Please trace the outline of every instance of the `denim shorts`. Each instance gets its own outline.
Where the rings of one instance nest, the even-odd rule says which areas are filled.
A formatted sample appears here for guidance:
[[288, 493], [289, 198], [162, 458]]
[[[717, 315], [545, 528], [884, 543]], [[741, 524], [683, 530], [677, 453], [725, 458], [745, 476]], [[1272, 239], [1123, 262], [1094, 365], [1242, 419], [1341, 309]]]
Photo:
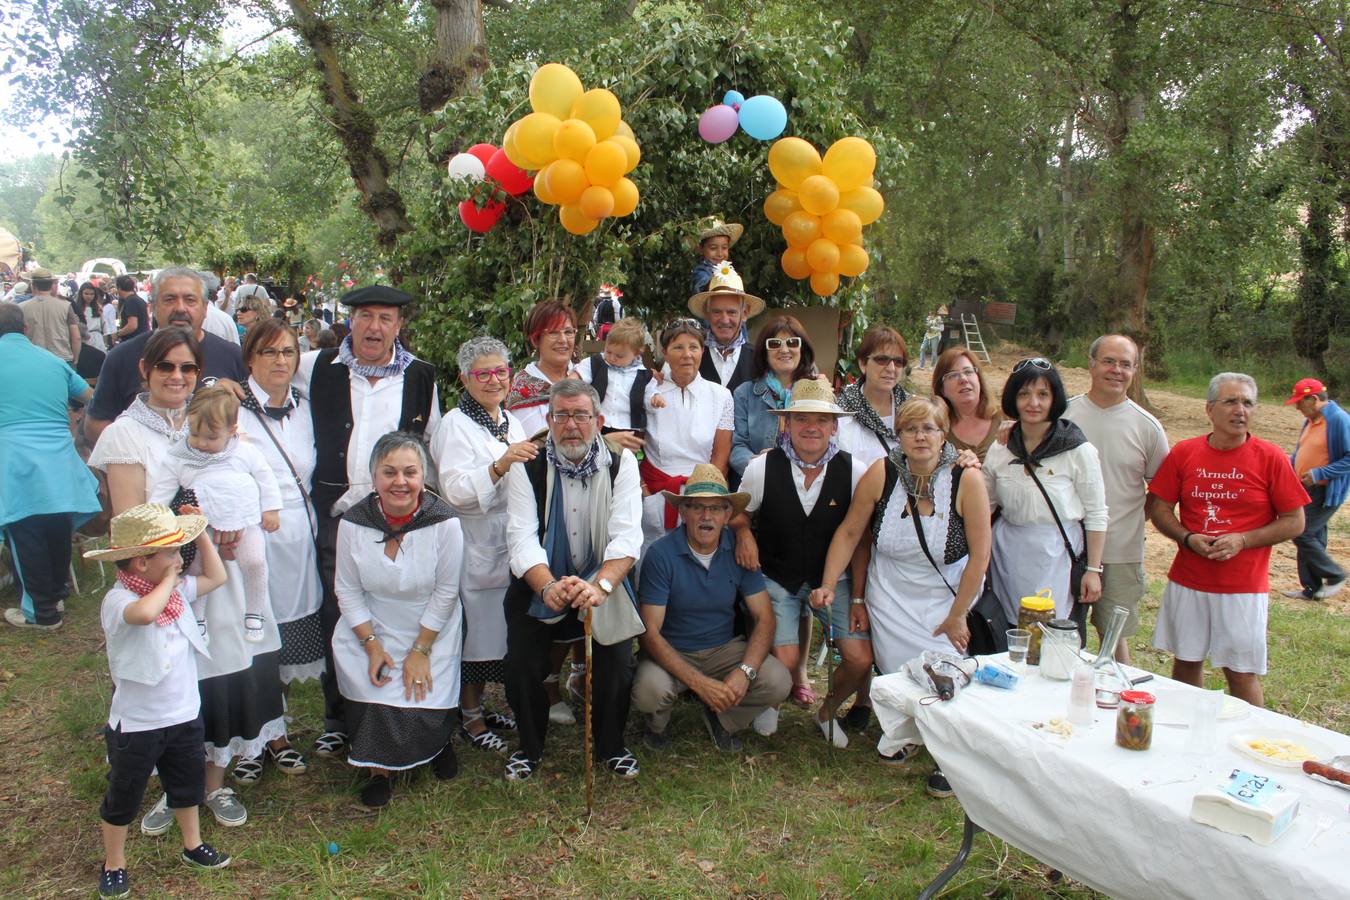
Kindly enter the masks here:
[[795, 592], [790, 592], [766, 575], [765, 582], [776, 620], [774, 646], [794, 645], [799, 643], [799, 620], [812, 613], [824, 625], [829, 625], [832, 621], [835, 639], [871, 639], [868, 632], [849, 632], [848, 625], [851, 594], [849, 577], [843, 576], [836, 585], [834, 602], [828, 610], [830, 617], [826, 618], [826, 609], [812, 610], [809, 603], [809, 596], [813, 588], [808, 583]]

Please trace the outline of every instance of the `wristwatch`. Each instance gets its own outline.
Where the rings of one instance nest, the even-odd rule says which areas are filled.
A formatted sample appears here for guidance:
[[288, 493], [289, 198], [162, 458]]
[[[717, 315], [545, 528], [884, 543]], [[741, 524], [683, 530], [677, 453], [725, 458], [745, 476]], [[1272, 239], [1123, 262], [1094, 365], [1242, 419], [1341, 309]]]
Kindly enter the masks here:
[[850, 606], [860, 606], [865, 604], [864, 598], [860, 597], [854, 597], [850, 599]]
[[610, 595], [614, 590], [614, 585], [606, 578], [602, 577], [596, 580], [596, 584], [606, 596]]
[[744, 673], [750, 683], [756, 680], [758, 673], [756, 669], [743, 662], [739, 666], [740, 670]]

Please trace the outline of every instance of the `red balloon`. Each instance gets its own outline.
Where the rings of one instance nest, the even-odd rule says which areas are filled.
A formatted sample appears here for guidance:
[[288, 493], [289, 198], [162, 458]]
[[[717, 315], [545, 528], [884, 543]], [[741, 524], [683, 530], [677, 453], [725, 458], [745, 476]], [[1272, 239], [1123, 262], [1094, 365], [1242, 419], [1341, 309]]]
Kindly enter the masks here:
[[493, 155], [497, 152], [498, 148], [488, 143], [478, 143], [468, 148], [464, 152], [468, 153], [480, 159], [486, 167]]
[[531, 189], [534, 181], [533, 176], [510, 161], [504, 150], [495, 150], [489, 161], [485, 164], [487, 176], [501, 184], [504, 190], [512, 196], [520, 196]]
[[481, 208], [476, 207], [472, 200], [463, 200], [459, 205], [458, 209], [461, 220], [470, 230], [476, 233], [484, 233], [492, 229], [504, 213], [505, 204], [495, 201], [490, 201]]

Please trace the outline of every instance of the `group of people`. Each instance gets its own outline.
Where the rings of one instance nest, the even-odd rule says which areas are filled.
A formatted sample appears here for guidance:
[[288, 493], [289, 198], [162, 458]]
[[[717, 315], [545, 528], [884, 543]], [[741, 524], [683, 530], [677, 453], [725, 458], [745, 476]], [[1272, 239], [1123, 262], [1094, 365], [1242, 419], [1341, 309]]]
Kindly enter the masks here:
[[[350, 330], [336, 347], [308, 349], [287, 319], [259, 315], [236, 346], [205, 329], [213, 292], [199, 271], [171, 266], [156, 275], [149, 304], [157, 329], [127, 336], [110, 351], [93, 395], [67, 364], [29, 342], [26, 312], [0, 304], [0, 379], [32, 386], [0, 400], [0, 518], [24, 591], [11, 625], [60, 628], [72, 529], [102, 508], [91, 467], [101, 474], [112, 519], [109, 547], [87, 554], [117, 561], [116, 579], [101, 608], [115, 690], [106, 730], [111, 779], [102, 809], [106, 853], [99, 888], [111, 897], [128, 889], [124, 842], [154, 768], [165, 791], [140, 823], [148, 835], [180, 825], [186, 862], [214, 868], [229, 858], [200, 840], [198, 804], [226, 825], [243, 825], [248, 811], [225, 777], [249, 785], [271, 768], [291, 776], [309, 765], [286, 733], [285, 695], [293, 684], [317, 677], [324, 693], [324, 725], [313, 750], [365, 770], [360, 800], [375, 809], [391, 801], [394, 774], [428, 764], [438, 779], [457, 774], [453, 737], [504, 757], [504, 778], [528, 782], [544, 762], [549, 726], [572, 722], [582, 636], [593, 636], [590, 677], [595, 763], [619, 778], [638, 778], [641, 764], [625, 736], [632, 706], [643, 716], [642, 745], [656, 753], [669, 747], [673, 706], [686, 691], [701, 701], [701, 720], [716, 748], [734, 752], [746, 727], [772, 736], [784, 701], [811, 708], [823, 739], [841, 748], [868, 723], [870, 674], [890, 674], [926, 650], [965, 653], [971, 638], [965, 615], [988, 582], [1014, 621], [1019, 598], [1049, 587], [1059, 617], [1090, 614], [1100, 632], [1112, 606], [1128, 611], [1127, 638], [1138, 626], [1145, 519], [1178, 544], [1153, 643], [1175, 655], [1174, 676], [1198, 685], [1205, 658], [1224, 671], [1233, 694], [1261, 703], [1269, 546], [1297, 536], [1304, 593], [1311, 599], [1339, 591], [1345, 575], [1326, 553], [1326, 520], [1350, 487], [1350, 422], [1316, 381], [1299, 382], [1294, 399], [1309, 421], [1293, 458], [1249, 433], [1257, 386], [1241, 373], [1215, 375], [1206, 403], [1213, 433], [1170, 447], [1160, 422], [1127, 397], [1139, 355], [1129, 338], [1107, 334], [1089, 348], [1090, 391], [1070, 399], [1052, 361], [1032, 356], [1015, 365], [997, 401], [976, 358], [960, 346], [937, 354], [930, 397], [905, 392], [906, 340], [884, 324], [863, 334], [855, 358], [862, 376], [836, 394], [800, 321], [777, 314], [750, 338], [749, 320], [764, 309], [725, 258], [736, 232], [720, 223], [700, 237], [714, 248], [695, 270], [690, 312], [659, 331], [660, 368], [643, 360], [648, 331], [631, 316], [607, 324], [602, 352], [577, 360], [578, 315], [559, 301], [540, 302], [523, 323], [532, 358], [517, 369], [509, 345], [487, 335], [467, 341], [456, 354], [458, 405], [443, 415], [436, 370], [398, 339], [413, 297], [381, 284], [349, 291]], [[841, 656], [826, 697], [817, 698], [805, 670], [814, 619]], [[877, 749], [884, 764], [905, 764], [922, 744], [912, 722], [887, 729]], [[88, 467], [75, 454], [65, 413], [67, 401], [87, 401]], [[485, 707], [486, 685], [502, 683], [509, 710]], [[952, 791], [936, 767], [927, 783], [935, 797]]]

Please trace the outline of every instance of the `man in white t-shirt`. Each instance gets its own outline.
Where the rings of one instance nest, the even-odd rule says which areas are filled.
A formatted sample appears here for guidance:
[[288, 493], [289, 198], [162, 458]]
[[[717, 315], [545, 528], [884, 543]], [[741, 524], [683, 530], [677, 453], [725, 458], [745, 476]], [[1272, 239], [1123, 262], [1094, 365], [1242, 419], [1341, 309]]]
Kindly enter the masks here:
[[238, 286], [238, 281], [236, 277], [231, 275], [226, 277], [216, 296], [216, 305], [232, 319], [237, 307], [236, 291]]
[[236, 310], [242, 305], [245, 299], [256, 296], [261, 298], [271, 304], [271, 299], [266, 289], [258, 283], [256, 273], [247, 273], [244, 278], [244, 283], [238, 286], [234, 293], [233, 298]]
[[1128, 639], [1138, 630], [1138, 606], [1147, 586], [1143, 568], [1144, 514], [1147, 486], [1170, 449], [1162, 424], [1152, 415], [1126, 396], [1138, 365], [1138, 348], [1130, 338], [1120, 335], [1105, 335], [1095, 340], [1089, 348], [1090, 390], [1070, 399], [1065, 416], [1075, 422], [1098, 451], [1110, 516], [1103, 558], [1102, 596], [1092, 609], [1092, 621], [1100, 636], [1106, 629], [1113, 607], [1123, 608], [1130, 614], [1115, 653], [1117, 660], [1129, 664]]

